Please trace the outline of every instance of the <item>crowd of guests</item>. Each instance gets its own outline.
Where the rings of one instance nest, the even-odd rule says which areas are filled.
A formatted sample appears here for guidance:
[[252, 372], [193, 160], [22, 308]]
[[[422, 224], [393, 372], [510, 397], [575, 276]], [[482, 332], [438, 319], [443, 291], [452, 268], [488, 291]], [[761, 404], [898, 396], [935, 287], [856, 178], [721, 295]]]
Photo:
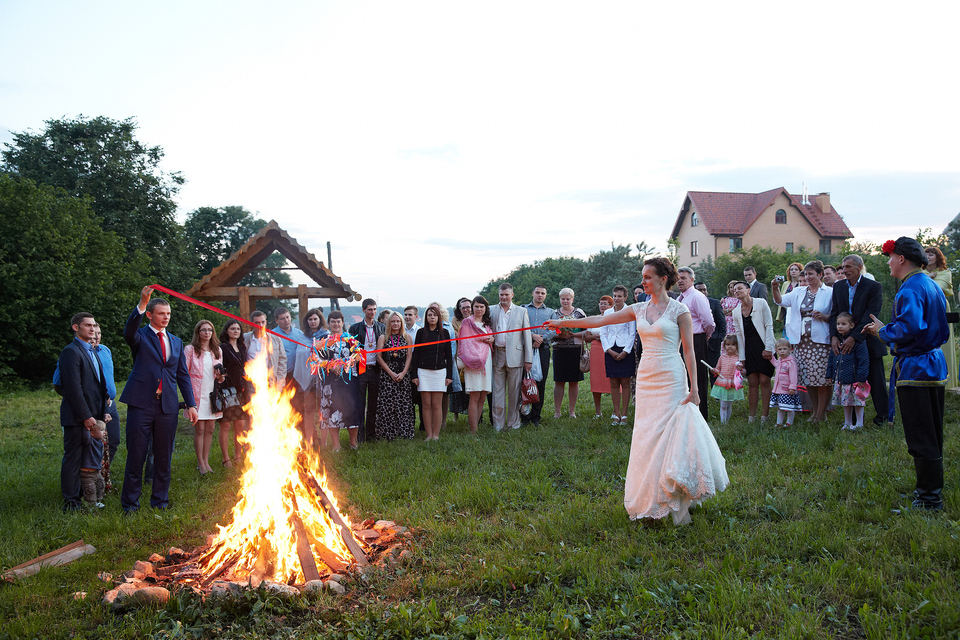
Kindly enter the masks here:
[[[121, 504], [126, 512], [137, 511], [146, 462], [153, 460], [146, 475], [152, 485], [151, 506], [165, 509], [178, 406], [193, 424], [198, 474], [209, 475], [212, 440], [218, 424], [222, 467], [231, 468], [243, 459], [242, 435], [250, 426], [245, 407], [253, 390], [244, 370], [246, 363], [265, 351], [271, 382], [289, 387], [305, 445], [340, 451], [342, 430], [353, 450], [366, 441], [415, 437], [418, 413], [425, 440], [438, 440], [450, 414], [466, 414], [470, 433], [477, 433], [486, 404], [496, 432], [541, 422], [548, 375], [552, 363], [554, 418], [575, 417], [580, 383], [589, 371], [596, 420], [603, 419], [602, 396], [612, 396], [611, 425], [631, 425], [630, 405], [643, 348], [635, 321], [611, 323], [591, 330], [543, 328], [548, 321], [579, 321], [589, 316], [575, 304], [575, 291], [561, 288], [557, 309], [546, 306], [547, 287], [535, 286], [529, 305], [515, 305], [513, 286], [502, 283], [494, 306], [482, 296], [458, 299], [451, 319], [445, 306], [431, 302], [421, 322], [417, 306], [379, 313], [373, 298], [362, 301], [363, 320], [347, 327], [342, 312], [310, 309], [295, 327], [288, 309], [275, 310], [273, 333], [262, 310], [250, 315], [255, 328], [245, 332], [240, 322], [230, 318], [219, 331], [209, 319], [198, 322], [188, 345], [166, 332], [171, 307], [145, 287], [124, 331], [134, 356], [134, 369], [119, 401], [127, 402], [127, 460]], [[668, 293], [690, 311], [696, 382], [700, 411], [707, 420], [709, 396], [720, 401], [720, 422], [730, 419], [733, 403], [747, 397], [749, 421], [766, 422], [771, 409], [777, 409], [777, 426], [791, 426], [798, 412], [809, 411], [811, 423], [824, 422], [828, 408], [843, 407], [845, 429], [861, 429], [866, 398], [872, 398], [878, 426], [892, 419], [883, 360], [888, 348], [877, 334], [864, 330], [881, 311], [882, 287], [866, 272], [861, 257], [850, 254], [836, 267], [817, 261], [790, 264], [785, 275], [770, 281], [770, 296], [751, 265], [743, 270], [744, 279], [729, 282], [725, 297], [713, 299], [690, 267], [677, 268], [676, 290]], [[54, 380], [65, 396], [61, 412], [65, 450], [61, 482], [66, 508], [79, 509], [83, 501], [102, 505], [102, 494], [80, 478], [101, 459], [107, 468], [121, 441], [111, 351], [99, 344], [100, 330], [91, 314], [77, 314], [71, 322], [77, 339], [63, 352]], [[366, 351], [365, 369], [320, 377], [309, 371], [312, 341], [343, 334], [355, 337]], [[926, 272], [949, 300], [953, 295], [950, 273], [939, 248], [925, 249]], [[629, 290], [619, 285], [598, 300], [600, 315], [619, 314], [628, 303]], [[521, 380], [534, 375], [540, 399], [521, 407]], [[350, 356], [346, 342], [330, 341], [320, 357], [332, 359]], [[956, 385], [956, 360], [952, 337], [945, 347], [949, 384]], [[633, 288], [633, 304], [645, 302], [648, 296], [639, 285]], [[774, 335], [774, 316], [783, 320], [783, 336]]]

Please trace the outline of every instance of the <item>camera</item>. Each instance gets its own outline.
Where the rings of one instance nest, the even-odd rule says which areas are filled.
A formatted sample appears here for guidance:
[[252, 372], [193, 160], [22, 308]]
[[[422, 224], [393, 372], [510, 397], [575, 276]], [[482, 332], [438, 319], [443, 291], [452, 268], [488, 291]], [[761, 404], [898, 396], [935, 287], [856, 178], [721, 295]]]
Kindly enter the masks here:
[[221, 375], [225, 375], [228, 373], [227, 372], [224, 365], [222, 364], [217, 364], [215, 365], [214, 366], [214, 371], [215, 375], [217, 374]]
[[785, 277], [782, 275], [778, 275], [774, 277], [775, 282], [782, 283], [785, 281]]

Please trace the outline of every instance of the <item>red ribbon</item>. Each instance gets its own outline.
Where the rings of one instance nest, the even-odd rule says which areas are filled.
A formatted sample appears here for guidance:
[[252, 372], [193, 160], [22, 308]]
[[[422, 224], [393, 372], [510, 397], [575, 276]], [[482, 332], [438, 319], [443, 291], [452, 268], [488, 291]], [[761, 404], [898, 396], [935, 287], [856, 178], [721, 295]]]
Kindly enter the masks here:
[[[287, 336], [262, 327], [252, 322], [206, 303], [175, 291], [158, 284], [153, 284], [149, 286], [159, 291], [238, 321], [257, 329], [262, 329], [268, 333], [308, 349], [312, 349], [312, 345], [305, 345]], [[425, 346], [489, 336], [530, 330], [536, 328], [550, 329], [560, 333], [560, 329], [555, 329], [544, 324], [536, 327], [529, 327], [460, 338], [460, 337], [443, 340], [412, 345], [406, 345], [369, 351], [363, 349], [359, 350], [363, 358], [364, 364], [366, 355], [413, 348], [415, 346]]]

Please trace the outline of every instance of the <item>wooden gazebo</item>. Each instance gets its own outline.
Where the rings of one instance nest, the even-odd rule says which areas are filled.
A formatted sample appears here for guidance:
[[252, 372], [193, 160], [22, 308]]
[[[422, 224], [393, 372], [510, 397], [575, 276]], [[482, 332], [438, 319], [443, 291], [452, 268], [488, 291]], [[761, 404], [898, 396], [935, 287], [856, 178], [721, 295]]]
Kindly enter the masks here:
[[[337, 276], [279, 226], [276, 221], [272, 220], [238, 250], [199, 281], [189, 290], [188, 295], [204, 301], [239, 301], [239, 315], [247, 319], [253, 309], [251, 302], [260, 299], [298, 299], [300, 316], [304, 315], [309, 308], [308, 298], [342, 298], [360, 300], [361, 296]], [[293, 287], [256, 287], [238, 286], [239, 282], [263, 263], [274, 251], [278, 252], [313, 280], [318, 286], [301, 285]]]

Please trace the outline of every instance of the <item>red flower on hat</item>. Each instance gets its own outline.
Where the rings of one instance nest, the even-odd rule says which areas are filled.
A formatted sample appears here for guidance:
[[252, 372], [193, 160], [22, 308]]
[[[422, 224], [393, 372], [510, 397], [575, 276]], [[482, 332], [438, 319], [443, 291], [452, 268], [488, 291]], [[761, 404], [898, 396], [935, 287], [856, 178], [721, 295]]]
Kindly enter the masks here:
[[883, 243], [881, 251], [884, 255], [888, 255], [894, 251], [895, 245], [895, 240], [888, 240]]

